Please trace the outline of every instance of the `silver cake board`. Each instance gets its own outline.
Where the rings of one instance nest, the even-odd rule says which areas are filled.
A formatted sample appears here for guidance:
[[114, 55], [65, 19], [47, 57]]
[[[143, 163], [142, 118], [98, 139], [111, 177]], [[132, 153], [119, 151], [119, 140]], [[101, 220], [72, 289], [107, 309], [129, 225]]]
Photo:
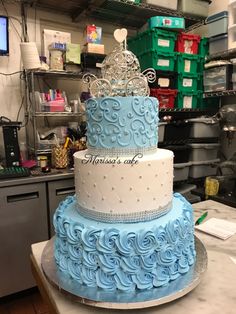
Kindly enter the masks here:
[[109, 292], [105, 291], [99, 288], [89, 287], [82, 285], [80, 285], [68, 276], [57, 269], [54, 257], [54, 238], [49, 240], [43, 251], [41, 259], [42, 268], [45, 275], [50, 284], [60, 291], [61, 293], [70, 297], [75, 301], [88, 305], [104, 308], [113, 309], [131, 309], [146, 308], [161, 305], [177, 299], [185, 295], [194, 289], [200, 282], [203, 275], [207, 268], [207, 252], [202, 242], [195, 236], [196, 261], [190, 268], [188, 272], [175, 280], [171, 281], [166, 286], [150, 289], [152, 290], [129, 292], [115, 291]]

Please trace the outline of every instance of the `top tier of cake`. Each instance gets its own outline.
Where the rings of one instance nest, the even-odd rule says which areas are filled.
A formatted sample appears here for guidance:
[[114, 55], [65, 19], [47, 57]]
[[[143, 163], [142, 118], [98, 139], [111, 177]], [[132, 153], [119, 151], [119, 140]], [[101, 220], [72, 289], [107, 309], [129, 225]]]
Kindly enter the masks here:
[[157, 147], [158, 137], [158, 103], [157, 99], [152, 97], [137, 96], [121, 97], [118, 96], [114, 97], [110, 97], [92, 98], [88, 100], [86, 104], [87, 126], [87, 142], [89, 151], [94, 154], [107, 152], [109, 154], [113, 153], [118, 154], [129, 154], [154, 151]]

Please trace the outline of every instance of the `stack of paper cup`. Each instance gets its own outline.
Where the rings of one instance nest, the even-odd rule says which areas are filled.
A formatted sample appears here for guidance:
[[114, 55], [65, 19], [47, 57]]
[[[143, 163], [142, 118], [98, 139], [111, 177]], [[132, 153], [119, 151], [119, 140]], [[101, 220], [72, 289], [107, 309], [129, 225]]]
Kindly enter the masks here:
[[39, 54], [35, 42], [22, 42], [21, 44], [20, 42], [21, 55], [23, 64], [23, 68], [27, 70], [31, 69], [35, 69], [40, 68], [40, 63]]

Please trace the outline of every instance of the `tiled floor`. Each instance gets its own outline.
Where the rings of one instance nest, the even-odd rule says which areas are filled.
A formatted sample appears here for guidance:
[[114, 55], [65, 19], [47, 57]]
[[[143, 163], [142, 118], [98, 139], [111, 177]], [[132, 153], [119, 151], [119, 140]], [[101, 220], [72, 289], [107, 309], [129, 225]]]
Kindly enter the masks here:
[[41, 296], [37, 289], [31, 289], [26, 292], [12, 296], [0, 299], [0, 314], [49, 314], [49, 311], [47, 306], [43, 301]]

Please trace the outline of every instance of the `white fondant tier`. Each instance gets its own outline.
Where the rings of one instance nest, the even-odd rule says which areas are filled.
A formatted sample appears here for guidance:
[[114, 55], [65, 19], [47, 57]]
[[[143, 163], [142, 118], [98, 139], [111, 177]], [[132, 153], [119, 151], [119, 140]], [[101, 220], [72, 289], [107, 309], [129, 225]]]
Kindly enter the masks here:
[[133, 157], [106, 157], [90, 155], [88, 150], [78, 152], [74, 154], [76, 195], [79, 205], [83, 208], [82, 213], [90, 218], [105, 221], [130, 221], [134, 221], [151, 220], [167, 212], [171, 207], [173, 188], [173, 152], [163, 149], [157, 149], [155, 153], [144, 155], [140, 154]]

